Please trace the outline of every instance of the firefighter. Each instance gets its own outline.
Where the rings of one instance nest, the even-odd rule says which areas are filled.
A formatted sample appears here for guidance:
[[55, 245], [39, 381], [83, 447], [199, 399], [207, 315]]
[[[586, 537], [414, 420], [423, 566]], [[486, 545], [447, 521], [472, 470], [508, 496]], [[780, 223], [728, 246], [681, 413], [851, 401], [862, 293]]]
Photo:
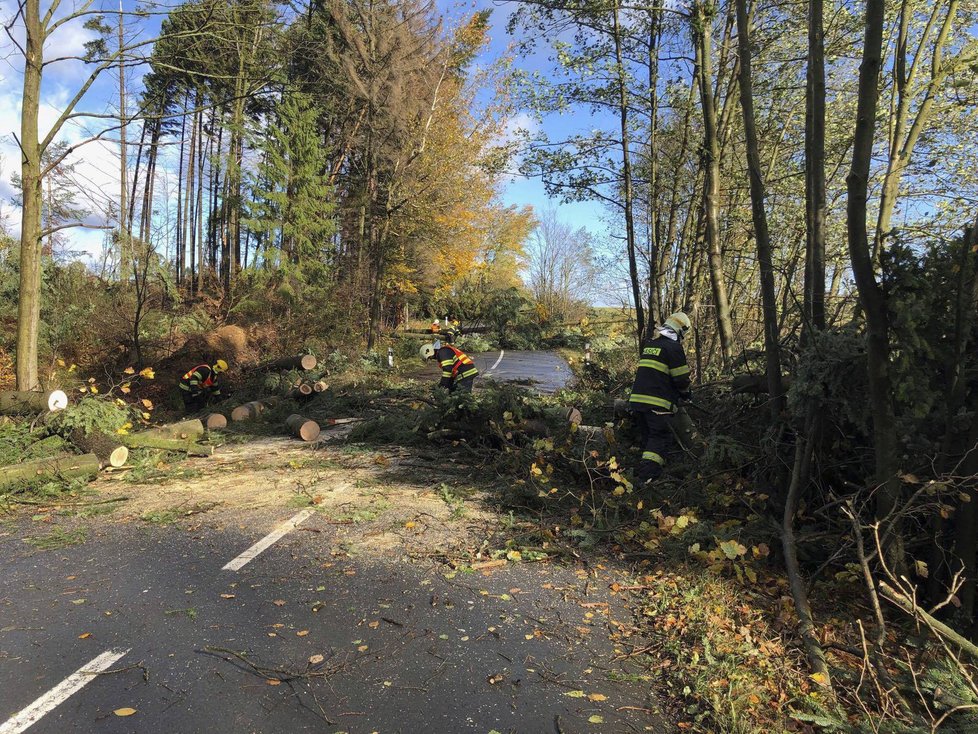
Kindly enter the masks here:
[[439, 321], [436, 319], [431, 323], [430, 330], [433, 335], [438, 335], [441, 329]]
[[437, 341], [432, 344], [424, 344], [420, 350], [420, 355], [423, 360], [435, 359], [440, 363], [442, 369], [439, 387], [445, 388], [450, 392], [460, 392], [467, 393], [472, 391], [474, 380], [478, 372], [472, 359], [462, 351], [450, 344], [445, 344]]
[[179, 385], [186, 412], [191, 413], [204, 409], [210, 400], [221, 396], [221, 388], [218, 382], [218, 375], [227, 371], [229, 365], [223, 359], [219, 359], [212, 365], [202, 364], [185, 373], [181, 379]]
[[643, 343], [635, 379], [629, 400], [629, 408], [634, 414], [643, 438], [643, 454], [635, 476], [639, 484], [651, 484], [663, 474], [666, 453], [673, 445], [670, 423], [680, 401], [691, 401], [689, 369], [682, 343], [683, 337], [691, 327], [690, 319], [681, 311], [668, 316], [663, 325], [656, 329], [654, 338]]

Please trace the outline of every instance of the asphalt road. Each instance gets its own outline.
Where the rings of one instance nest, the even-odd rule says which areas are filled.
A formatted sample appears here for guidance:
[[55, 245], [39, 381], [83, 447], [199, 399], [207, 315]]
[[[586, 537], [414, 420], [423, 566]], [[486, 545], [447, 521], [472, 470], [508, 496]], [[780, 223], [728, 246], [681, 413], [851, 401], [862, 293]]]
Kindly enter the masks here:
[[[316, 513], [237, 572], [221, 568], [297, 510], [284, 508], [270, 512], [241, 510], [190, 528], [98, 520], [82, 545], [39, 551], [22, 542], [35, 524], [28, 513], [5, 525], [0, 540], [4, 572], [0, 581], [0, 734], [19, 732], [9, 719], [107, 650], [128, 651], [102, 673], [26, 729], [33, 734], [72, 732], [307, 732], [497, 733], [671, 731], [650, 697], [650, 683], [631, 679], [607, 635], [614, 612], [586, 570], [547, 564], [515, 564], [481, 573], [460, 573], [450, 578], [433, 566], [394, 557], [380, 560], [348, 554], [336, 540], [337, 529]], [[121, 708], [136, 709], [129, 717], [112, 713]]]
[[545, 351], [499, 351], [471, 355], [479, 370], [481, 378], [502, 382], [511, 381], [525, 383], [537, 391], [547, 394], [552, 393], [567, 386], [573, 378], [572, 371], [566, 361], [557, 353]]

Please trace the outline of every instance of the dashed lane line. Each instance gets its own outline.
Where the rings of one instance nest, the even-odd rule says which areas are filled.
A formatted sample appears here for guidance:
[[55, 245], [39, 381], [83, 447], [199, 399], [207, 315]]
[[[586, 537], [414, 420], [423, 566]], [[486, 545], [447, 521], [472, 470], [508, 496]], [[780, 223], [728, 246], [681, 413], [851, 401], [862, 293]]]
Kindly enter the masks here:
[[128, 653], [131, 649], [115, 649], [103, 653], [82, 667], [48, 692], [2, 724], [0, 728], [0, 734], [19, 734], [34, 725], [37, 721], [86, 685], [99, 674], [107, 670], [117, 661]]
[[239, 570], [265, 550], [294, 529], [314, 513], [313, 509], [306, 509], [280, 525], [272, 532], [260, 540], [234, 559], [221, 568], [224, 570], [230, 570], [235, 571]]

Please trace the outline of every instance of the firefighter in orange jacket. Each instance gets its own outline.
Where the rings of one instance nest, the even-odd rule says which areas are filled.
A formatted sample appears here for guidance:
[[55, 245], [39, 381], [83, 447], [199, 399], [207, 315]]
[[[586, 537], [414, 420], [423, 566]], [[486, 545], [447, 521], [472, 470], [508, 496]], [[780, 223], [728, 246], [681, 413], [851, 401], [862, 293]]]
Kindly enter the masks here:
[[218, 359], [213, 365], [203, 364], [197, 366], [183, 375], [179, 384], [186, 412], [193, 413], [203, 409], [211, 399], [221, 396], [221, 388], [218, 382], [218, 375], [228, 370], [228, 363], [222, 359]]
[[436, 359], [442, 368], [441, 379], [438, 386], [445, 388], [451, 392], [471, 392], [475, 378], [478, 374], [478, 370], [470, 357], [454, 346], [436, 341], [435, 343], [423, 345], [420, 350], [420, 355], [423, 360]]

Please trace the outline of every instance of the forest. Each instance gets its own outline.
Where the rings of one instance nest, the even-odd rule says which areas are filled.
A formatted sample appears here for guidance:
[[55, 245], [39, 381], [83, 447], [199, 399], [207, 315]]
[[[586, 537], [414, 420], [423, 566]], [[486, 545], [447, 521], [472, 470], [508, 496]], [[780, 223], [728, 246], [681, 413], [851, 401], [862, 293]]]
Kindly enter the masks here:
[[[586, 423], [614, 434], [581, 459], [579, 434], [519, 444], [506, 432], [471, 440], [487, 466], [505, 457], [507, 477], [529, 488], [517, 505], [571, 518], [580, 535], [662, 568], [694, 567], [704, 579], [722, 579], [728, 606], [749, 595], [778, 644], [773, 667], [754, 673], [734, 670], [744, 646], [724, 652], [729, 668], [699, 659], [710, 622], [704, 611], [713, 584], [669, 613], [687, 621], [673, 636], [696, 731], [970, 732], [978, 726], [978, 151], [978, 4], [973, 0], [702, 0], [631, 4], [613, 0], [521, 0], [462, 11], [424, 0], [320, 0], [280, 4], [256, 0], [111, 5], [25, 0], [5, 18], [8, 60], [18, 71], [21, 128], [8, 134], [21, 158], [2, 161], [15, 193], [0, 222], [0, 390], [87, 390], [86, 382], [127, 387], [119, 403], [150, 397], [161, 405], [162, 386], [139, 386], [147, 367], [165, 384], [214, 328], [236, 326], [248, 333], [243, 362], [312, 352], [350, 370], [353, 388], [383, 379], [387, 359], [416, 360], [420, 329], [445, 316], [461, 321], [465, 349], [560, 350], [577, 379], [556, 401], [580, 406]], [[674, 465], [650, 498], [631, 483], [628, 422], [612, 408], [632, 384], [641, 340], [678, 310], [693, 320], [686, 340], [700, 451]], [[466, 408], [480, 425], [518, 424], [511, 395], [492, 389]], [[114, 154], [113, 191], [80, 178], [80, 157], [97, 146]], [[541, 182], [554, 208], [506, 203], [505, 188], [516, 178]], [[586, 203], [601, 210], [601, 228], [562, 220], [560, 207]], [[73, 237], [82, 227], [103, 231], [99, 256], [79, 260]], [[59, 64], [77, 71], [60, 84], [56, 111], [42, 93]], [[56, 38], [72, 29], [86, 38], [82, 52], [60, 51]], [[387, 426], [371, 440], [401, 438]]]

